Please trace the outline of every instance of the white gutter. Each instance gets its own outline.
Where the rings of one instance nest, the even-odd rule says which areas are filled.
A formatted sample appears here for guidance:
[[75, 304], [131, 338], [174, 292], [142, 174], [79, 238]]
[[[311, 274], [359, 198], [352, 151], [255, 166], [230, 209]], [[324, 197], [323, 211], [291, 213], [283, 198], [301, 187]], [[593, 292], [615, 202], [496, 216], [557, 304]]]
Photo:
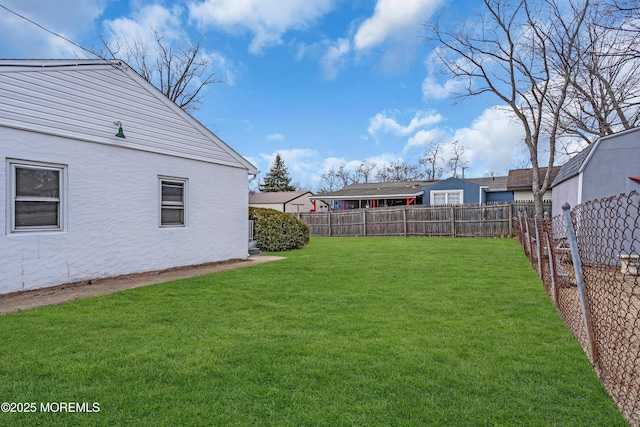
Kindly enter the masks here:
[[421, 192], [406, 194], [391, 194], [387, 195], [383, 194], [361, 195], [349, 196], [322, 196], [320, 195], [310, 196], [309, 199], [318, 200], [352, 200], [375, 199], [383, 199], [406, 198], [415, 197], [424, 195], [424, 191], [419, 191]]

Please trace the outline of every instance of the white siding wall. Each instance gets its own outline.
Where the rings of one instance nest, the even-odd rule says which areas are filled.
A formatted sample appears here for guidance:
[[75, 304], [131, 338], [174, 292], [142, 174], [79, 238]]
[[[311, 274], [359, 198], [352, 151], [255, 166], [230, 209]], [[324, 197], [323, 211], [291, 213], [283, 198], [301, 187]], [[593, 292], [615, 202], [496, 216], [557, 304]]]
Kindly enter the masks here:
[[[246, 162], [192, 118], [134, 72], [125, 66], [118, 68], [107, 65], [85, 65], [78, 67], [63, 66], [50, 68], [29, 67], [4, 67], [0, 75], [0, 125], [111, 145], [125, 143], [132, 148], [236, 166]], [[121, 121], [126, 139], [114, 138], [118, 128], [114, 121]]]
[[[50, 286], [77, 281], [238, 258], [247, 258], [247, 219], [247, 170], [148, 152], [4, 128], [0, 128], [0, 230], [0, 294], [16, 291]], [[67, 226], [64, 232], [21, 233], [7, 234], [7, 185], [6, 158], [67, 164]], [[184, 228], [159, 228], [159, 175], [188, 178], [188, 226]]]
[[[313, 209], [313, 205], [309, 199], [309, 195], [307, 194], [290, 202], [286, 203], [284, 211], [288, 213], [295, 214], [309, 213]], [[283, 203], [275, 203], [271, 204], [265, 203], [251, 203], [251, 207], [272, 209], [283, 212]], [[319, 205], [322, 202], [318, 202]], [[301, 206], [297, 206], [298, 203]]]
[[582, 178], [582, 187], [581, 202], [613, 196], [623, 193], [629, 193], [634, 190], [640, 190], [640, 185], [628, 177], [640, 177], [640, 129], [635, 129], [606, 137], [602, 138], [585, 167]]
[[[294, 214], [303, 213], [309, 213], [313, 209], [313, 205], [309, 199], [309, 194], [307, 194], [294, 200], [288, 203], [287, 204], [285, 210], [286, 212]], [[300, 204], [300, 206], [296, 205]]]
[[569, 203], [572, 208], [581, 203], [579, 191], [579, 176], [577, 175], [557, 185], [553, 188], [552, 201], [552, 216], [555, 216], [563, 214], [562, 207], [565, 203]]
[[[514, 200], [517, 201], [534, 201], [533, 192], [528, 190], [526, 191], [519, 190], [515, 191], [514, 192]], [[543, 196], [543, 200], [551, 200], [552, 198], [552, 191], [546, 191]]]
[[282, 212], [283, 210], [283, 203], [271, 204], [258, 204], [252, 203], [250, 206], [257, 208], [273, 209]]

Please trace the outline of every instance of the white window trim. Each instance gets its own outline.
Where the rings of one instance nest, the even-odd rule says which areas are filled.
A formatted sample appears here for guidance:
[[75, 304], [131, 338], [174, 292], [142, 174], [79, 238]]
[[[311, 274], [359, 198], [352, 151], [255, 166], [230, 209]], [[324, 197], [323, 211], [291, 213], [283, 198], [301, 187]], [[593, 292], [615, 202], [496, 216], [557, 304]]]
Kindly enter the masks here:
[[[464, 190], [430, 190], [430, 202], [431, 206], [443, 206], [450, 205], [449, 201], [449, 194], [459, 194], [459, 201], [461, 202], [456, 205], [462, 205], [464, 202]], [[437, 194], [445, 194], [445, 204], [437, 204], [439, 205], [434, 204], [434, 196]]]
[[[186, 228], [188, 225], [188, 179], [184, 178], [168, 176], [158, 176], [158, 199], [159, 203], [158, 216], [158, 224], [160, 228]], [[174, 182], [183, 184], [183, 202], [180, 204], [176, 202], [162, 202], [162, 188], [164, 182]], [[170, 206], [182, 206], [183, 210], [183, 224], [162, 224], [162, 211], [163, 207], [167, 207]]]
[[[64, 232], [67, 227], [66, 221], [67, 215], [67, 165], [61, 164], [8, 158], [6, 161], [6, 213], [6, 228], [7, 234], [38, 233]], [[59, 197], [50, 201], [58, 201], [58, 224], [55, 226], [46, 226], [16, 227], [15, 220], [15, 204], [17, 196], [16, 181], [16, 169], [23, 168], [54, 170], [59, 172]]]

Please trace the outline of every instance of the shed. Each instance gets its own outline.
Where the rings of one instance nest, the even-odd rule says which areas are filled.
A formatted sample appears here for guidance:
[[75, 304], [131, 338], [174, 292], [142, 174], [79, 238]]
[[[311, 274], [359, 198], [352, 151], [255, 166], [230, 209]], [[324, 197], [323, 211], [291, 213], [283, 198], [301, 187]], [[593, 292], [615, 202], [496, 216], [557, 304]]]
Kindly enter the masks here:
[[553, 215], [562, 214], [562, 204], [567, 203], [572, 206], [588, 201], [630, 192], [634, 190], [640, 190], [640, 127], [600, 138], [572, 158], [563, 166], [553, 182]]
[[310, 191], [303, 192], [301, 191], [290, 191], [288, 192], [262, 192], [254, 193], [249, 196], [249, 205], [253, 207], [273, 209], [283, 212], [294, 214], [307, 213], [314, 210], [314, 206], [309, 197], [313, 195]]
[[94, 279], [248, 257], [248, 176], [257, 174], [256, 168], [124, 63], [120, 61], [75, 60], [0, 60], [0, 154], [3, 171], [0, 175], [0, 275], [0, 294]]

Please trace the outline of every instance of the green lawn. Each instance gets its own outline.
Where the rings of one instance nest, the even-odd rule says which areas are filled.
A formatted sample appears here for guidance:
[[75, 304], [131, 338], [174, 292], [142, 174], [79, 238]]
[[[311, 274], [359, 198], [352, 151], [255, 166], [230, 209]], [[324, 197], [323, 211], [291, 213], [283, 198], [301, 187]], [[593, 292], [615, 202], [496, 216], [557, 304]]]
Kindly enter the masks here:
[[567, 330], [514, 239], [385, 238], [313, 238], [306, 248], [284, 254], [288, 259], [197, 278], [177, 281], [0, 317], [0, 401], [41, 403], [46, 402], [98, 402], [100, 413], [0, 413], [0, 425], [16, 425], [281, 426], [502, 425], [613, 426], [626, 424], [599, 382], [583, 352]]

